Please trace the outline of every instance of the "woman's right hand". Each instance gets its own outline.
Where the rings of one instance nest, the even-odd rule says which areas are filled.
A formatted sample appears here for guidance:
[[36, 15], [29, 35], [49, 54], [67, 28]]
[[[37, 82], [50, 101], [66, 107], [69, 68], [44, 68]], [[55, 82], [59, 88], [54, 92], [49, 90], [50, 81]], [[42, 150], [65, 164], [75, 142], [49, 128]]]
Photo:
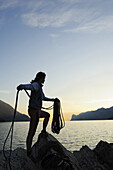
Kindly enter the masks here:
[[57, 98], [56, 98], [53, 100], [59, 102], [61, 101]]
[[17, 85], [17, 90], [23, 90], [24, 89], [22, 84], [21, 83], [18, 87]]

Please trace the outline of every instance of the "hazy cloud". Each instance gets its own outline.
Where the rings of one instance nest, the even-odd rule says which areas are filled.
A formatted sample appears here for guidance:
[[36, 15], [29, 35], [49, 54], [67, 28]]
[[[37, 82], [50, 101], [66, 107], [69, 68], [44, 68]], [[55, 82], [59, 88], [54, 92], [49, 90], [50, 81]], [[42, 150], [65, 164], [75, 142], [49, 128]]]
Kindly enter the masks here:
[[58, 14], [56, 13], [48, 14], [50, 13], [45, 13], [39, 14], [35, 12], [22, 15], [22, 18], [25, 24], [26, 23], [28, 25], [36, 27], [61, 27], [65, 25], [69, 20], [71, 16], [70, 15], [70, 11], [63, 12], [63, 14], [60, 10]]
[[24, 24], [34, 27], [46, 27], [63, 28], [65, 32], [93, 32], [108, 31], [112, 31], [113, 29], [113, 12], [112, 8], [113, 4], [113, 0], [105, 1], [107, 0], [91, 0], [93, 1], [87, 0], [60, 0], [56, 1], [50, 0], [39, 0], [37, 3], [37, 0], [31, 0], [33, 1], [27, 0], [2, 0], [0, 1], [1, 3], [0, 10], [13, 8], [18, 6], [19, 14]]
[[57, 34], [50, 34], [50, 37], [54, 38], [58, 38], [60, 36]]
[[96, 103], [109, 102], [113, 102], [113, 99], [100, 99], [98, 100], [94, 100], [88, 101], [85, 103]]
[[5, 90], [0, 90], [0, 94], [1, 93], [7, 94], [12, 92], [11, 91]]
[[9, 8], [16, 7], [14, 6], [18, 4], [18, 0], [0, 0], [0, 10], [1, 10]]
[[106, 17], [102, 17], [88, 22], [81, 24], [83, 23], [79, 24], [78, 25], [78, 26], [74, 28], [70, 29], [64, 30], [64, 32], [85, 32], [89, 31], [90, 32], [97, 33], [101, 31], [112, 31], [113, 27], [113, 16], [110, 16]]

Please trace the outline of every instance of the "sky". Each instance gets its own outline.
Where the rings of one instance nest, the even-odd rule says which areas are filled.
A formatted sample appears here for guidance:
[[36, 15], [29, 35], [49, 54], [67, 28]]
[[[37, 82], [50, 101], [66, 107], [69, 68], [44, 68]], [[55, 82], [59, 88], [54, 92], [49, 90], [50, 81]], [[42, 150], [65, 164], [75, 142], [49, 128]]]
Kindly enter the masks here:
[[[34, 79], [37, 72], [42, 71], [46, 73], [46, 80], [43, 88], [44, 92], [47, 97], [58, 97], [60, 100], [65, 120], [70, 120], [72, 114], [78, 114], [86, 111], [95, 110], [102, 107], [107, 108], [113, 106], [113, 38], [113, 0], [54, 0], [0, 0], [0, 99], [14, 107], [15, 105], [16, 91], [17, 93], [16, 87], [20, 84], [28, 84], [33, 79]], [[18, 111], [27, 115], [28, 98], [24, 91], [19, 92]], [[53, 104], [50, 102], [44, 102], [44, 106], [49, 106]]]

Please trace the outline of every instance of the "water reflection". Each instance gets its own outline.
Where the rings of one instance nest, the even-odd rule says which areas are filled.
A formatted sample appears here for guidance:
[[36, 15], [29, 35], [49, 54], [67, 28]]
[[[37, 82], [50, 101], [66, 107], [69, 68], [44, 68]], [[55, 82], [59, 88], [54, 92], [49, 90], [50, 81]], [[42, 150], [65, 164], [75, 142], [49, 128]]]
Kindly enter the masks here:
[[[66, 125], [64, 129], [62, 129], [59, 135], [51, 133], [51, 122], [49, 122], [49, 124], [47, 128], [47, 131], [57, 138], [65, 147], [71, 151], [78, 150], [84, 145], [88, 145], [92, 150], [100, 140], [108, 141], [109, 142], [113, 142], [113, 120], [105, 120], [107, 121], [102, 120], [104, 121], [78, 121], [66, 122]], [[14, 128], [13, 145], [13, 149], [16, 149], [14, 148], [19, 147], [26, 148], [26, 139], [28, 131], [29, 123], [30, 122], [16, 122]], [[11, 123], [7, 122], [8, 123], [3, 122], [5, 123], [0, 123], [0, 150], [2, 150], [3, 144], [9, 129]], [[33, 140], [33, 145], [37, 140], [38, 134], [40, 133], [43, 125], [42, 122], [40, 122], [37, 129], [36, 133]], [[9, 140], [6, 145], [6, 149], [9, 149]]]

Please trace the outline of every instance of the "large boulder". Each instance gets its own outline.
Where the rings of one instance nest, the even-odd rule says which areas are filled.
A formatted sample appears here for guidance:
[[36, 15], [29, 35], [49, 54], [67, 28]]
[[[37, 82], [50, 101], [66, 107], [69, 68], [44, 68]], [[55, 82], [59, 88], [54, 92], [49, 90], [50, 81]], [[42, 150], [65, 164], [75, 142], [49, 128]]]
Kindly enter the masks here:
[[[37, 169], [44, 170], [75, 170], [79, 170], [80, 168], [77, 161], [75, 156], [69, 151], [54, 137], [51, 134], [47, 133], [48, 134], [41, 133], [39, 136], [37, 141], [32, 148], [31, 159], [34, 161], [37, 168]], [[58, 163], [60, 165], [57, 167]]]
[[[81, 170], [77, 161], [76, 157], [69, 151], [54, 137], [50, 134], [48, 133], [46, 134], [43, 133], [39, 134], [37, 142], [33, 145], [31, 152], [30, 157], [27, 156], [26, 151], [25, 149], [19, 148], [15, 149], [12, 153], [10, 158], [10, 162], [12, 170], [48, 170]], [[7, 160], [6, 162], [3, 156], [3, 154], [1, 151], [0, 156], [0, 170], [6, 170], [6, 166], [7, 168], [7, 170], [10, 170], [9, 164]], [[6, 156], [10, 155], [9, 154], [9, 151], [5, 151]]]

